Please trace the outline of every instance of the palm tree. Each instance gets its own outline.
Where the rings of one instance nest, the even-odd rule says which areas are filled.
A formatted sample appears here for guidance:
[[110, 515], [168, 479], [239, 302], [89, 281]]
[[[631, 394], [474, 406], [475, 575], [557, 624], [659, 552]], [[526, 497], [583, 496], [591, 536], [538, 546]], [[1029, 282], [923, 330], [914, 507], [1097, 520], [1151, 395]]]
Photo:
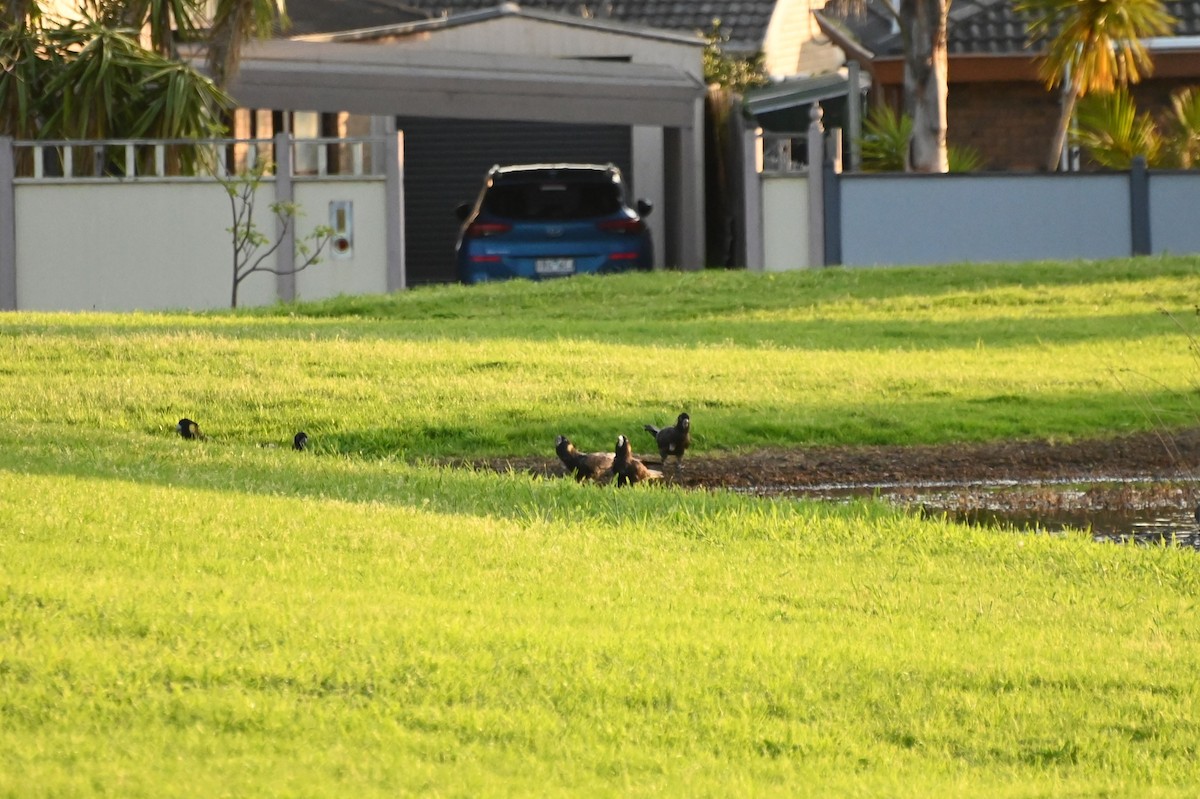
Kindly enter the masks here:
[[1154, 122], [1148, 114], [1138, 112], [1135, 104], [1127, 89], [1122, 87], [1111, 93], [1099, 93], [1082, 98], [1078, 104], [1077, 126], [1075, 135], [1091, 160], [1103, 167], [1111, 169], [1129, 170], [1137, 157], [1143, 157], [1149, 166], [1161, 165], [1164, 151], [1164, 143]]
[[[233, 103], [221, 87], [236, 67], [238, 53], [247, 37], [268, 34], [275, 19], [283, 17], [283, 0], [219, 0], [211, 27], [203, 16], [206, 0], [88, 0], [80, 5], [77, 19], [49, 19], [36, 0], [0, 1], [0, 134], [23, 138], [204, 138], [221, 134], [223, 117]], [[211, 78], [180, 59], [175, 44], [177, 37], [194, 40], [207, 47]], [[141, 46], [144, 35], [150, 47]]]
[[0, 120], [0, 133], [23, 138], [61, 139], [162, 137], [167, 138], [204, 138], [219, 134], [221, 114], [233, 101], [208, 78], [186, 64], [141, 48], [135, 31], [111, 27], [96, 19], [82, 18], [51, 26], [37, 24], [21, 29], [11, 27], [0, 34], [0, 62], [10, 67], [0, 71], [0, 107], [8, 111]]
[[286, 14], [285, 0], [218, 0], [207, 41], [207, 65], [209, 72], [220, 86], [226, 86], [236, 73], [243, 45], [252, 38], [264, 38], [270, 35], [276, 23], [285, 28], [290, 24]]
[[1101, 166], [1113, 169], [1129, 169], [1137, 157], [1143, 157], [1149, 167], [1193, 169], [1200, 166], [1200, 88], [1189, 87], [1175, 91], [1171, 97], [1171, 107], [1157, 123], [1148, 113], [1139, 113], [1127, 89], [1121, 88], [1110, 94], [1099, 93], [1080, 99], [1075, 135], [1092, 160]]
[[1175, 20], [1165, 11], [1162, 0], [1018, 0], [1015, 9], [1033, 15], [1027, 29], [1032, 40], [1051, 37], [1047, 50], [1041, 61], [1041, 75], [1050, 89], [1062, 86], [1064, 91], [1061, 112], [1046, 167], [1053, 172], [1059, 165], [1076, 104], [1080, 98], [1093, 91], [1112, 92], [1118, 87], [1135, 83], [1152, 71], [1152, 61], [1141, 39], [1170, 33]]
[[1200, 88], [1190, 87], [1175, 92], [1172, 96], [1172, 107], [1166, 121], [1167, 129], [1167, 146], [1172, 158], [1172, 165], [1186, 169], [1200, 167]]

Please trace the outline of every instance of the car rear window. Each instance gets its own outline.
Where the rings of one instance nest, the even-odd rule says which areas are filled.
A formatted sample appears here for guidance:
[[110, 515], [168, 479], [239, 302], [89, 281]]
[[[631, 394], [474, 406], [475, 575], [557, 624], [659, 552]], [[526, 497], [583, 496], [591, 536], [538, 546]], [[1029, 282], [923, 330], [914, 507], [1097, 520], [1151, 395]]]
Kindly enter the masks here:
[[619, 186], [611, 182], [577, 182], [551, 179], [542, 181], [493, 185], [486, 193], [483, 202], [483, 211], [494, 215], [517, 220], [550, 219], [568, 220], [610, 215], [622, 208]]

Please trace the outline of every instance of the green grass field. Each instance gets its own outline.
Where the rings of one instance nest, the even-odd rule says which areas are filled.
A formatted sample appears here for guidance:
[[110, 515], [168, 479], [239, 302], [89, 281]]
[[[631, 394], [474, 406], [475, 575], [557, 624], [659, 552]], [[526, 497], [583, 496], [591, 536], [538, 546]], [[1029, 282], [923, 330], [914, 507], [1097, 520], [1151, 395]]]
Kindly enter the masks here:
[[[628, 490], [440, 467], [442, 458], [547, 455], [558, 432], [597, 450], [623, 432], [647, 449], [641, 423], [692, 413], [696, 459], [767, 446], [1093, 437], [1197, 424], [1196, 302], [1200, 299], [1200, 258], [1155, 258], [1111, 262], [754, 274], [732, 272], [664, 273], [529, 284], [424, 288], [396, 295], [212, 314], [0, 314], [0, 797], [360, 797], [435, 796], [1194, 797], [1200, 789], [1200, 569], [1191, 550], [1094, 544], [1088, 537], [981, 530], [910, 516], [881, 503], [821, 504], [652, 487]], [[208, 440], [184, 442], [172, 430], [181, 415], [198, 420]], [[287, 448], [296, 429], [313, 437], [310, 452]]]

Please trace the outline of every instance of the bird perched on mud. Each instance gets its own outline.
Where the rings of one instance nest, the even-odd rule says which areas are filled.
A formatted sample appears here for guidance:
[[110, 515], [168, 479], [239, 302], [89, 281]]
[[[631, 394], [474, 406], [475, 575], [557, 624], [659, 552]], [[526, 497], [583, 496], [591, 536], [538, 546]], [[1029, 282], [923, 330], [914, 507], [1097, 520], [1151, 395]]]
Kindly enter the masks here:
[[654, 437], [665, 467], [668, 456], [674, 456], [676, 460], [676, 471], [680, 470], [684, 453], [691, 445], [690, 430], [690, 416], [685, 412], [678, 415], [675, 425], [661, 428], [648, 424], [644, 425], [644, 429]]
[[569, 472], [574, 474], [577, 481], [581, 482], [585, 479], [591, 479], [597, 481], [603, 481], [609, 477], [614, 458], [614, 453], [600, 452], [590, 453], [580, 452], [568, 438], [559, 434], [556, 438], [556, 453]]
[[203, 440], [205, 437], [201, 432], [196, 422], [188, 418], [181, 418], [176, 425], [176, 431], [185, 439], [192, 439]]
[[615, 479], [617, 486], [634, 485], [643, 481], [662, 478], [662, 472], [650, 469], [641, 461], [633, 455], [630, 443], [625, 435], [618, 435], [611, 468], [611, 472]]
[[293, 441], [293, 450], [302, 451], [306, 449], [308, 442], [308, 436], [304, 431], [300, 431], [295, 434]]

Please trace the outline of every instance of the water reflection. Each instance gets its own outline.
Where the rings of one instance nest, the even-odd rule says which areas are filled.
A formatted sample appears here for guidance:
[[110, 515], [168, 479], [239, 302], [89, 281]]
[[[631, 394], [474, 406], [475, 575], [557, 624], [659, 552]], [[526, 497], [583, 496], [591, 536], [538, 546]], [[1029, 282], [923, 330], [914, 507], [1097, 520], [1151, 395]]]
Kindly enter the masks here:
[[854, 498], [875, 497], [932, 517], [944, 517], [961, 523], [1031, 531], [1059, 532], [1069, 529], [1089, 532], [1096, 541], [1179, 546], [1200, 550], [1200, 526], [1194, 513], [1200, 486], [1187, 483], [1168, 484], [1126, 479], [1098, 479], [1090, 482], [1032, 483], [1008, 482], [986, 485], [964, 483], [800, 486], [755, 489], [752, 494], [802, 497], [845, 502]]
[[[1113, 510], [1077, 511], [1049, 510], [1037, 513], [980, 509], [972, 511], [953, 510], [935, 511], [939, 515], [943, 513], [953, 520], [972, 525], [1058, 532], [1068, 529], [1088, 531], [1096, 541], [1102, 542], [1176, 545], [1200, 550], [1200, 530], [1190, 509], [1131, 508], [1123, 511]], [[932, 508], [924, 508], [922, 512], [930, 512]]]

